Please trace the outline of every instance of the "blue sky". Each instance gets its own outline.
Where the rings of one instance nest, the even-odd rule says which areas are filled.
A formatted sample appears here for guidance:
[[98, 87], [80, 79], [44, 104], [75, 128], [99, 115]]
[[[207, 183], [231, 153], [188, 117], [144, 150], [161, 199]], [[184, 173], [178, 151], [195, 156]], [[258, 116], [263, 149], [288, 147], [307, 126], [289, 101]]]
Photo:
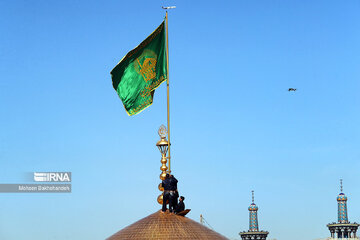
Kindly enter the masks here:
[[[157, 128], [166, 122], [166, 90], [164, 84], [156, 91], [153, 105], [137, 116], [128, 117], [111, 83], [110, 71], [124, 55], [148, 36], [164, 19], [163, 5], [177, 5], [169, 16], [172, 158], [172, 171], [179, 181], [179, 192], [186, 197], [186, 206], [192, 209], [188, 217], [198, 221], [201, 213], [215, 230], [232, 239], [239, 239], [238, 232], [248, 229], [248, 206], [251, 201], [251, 190], [255, 190], [255, 201], [259, 207], [259, 227], [270, 232], [269, 239], [296, 240], [323, 238], [329, 236], [326, 224], [336, 220], [336, 197], [339, 192], [339, 179], [344, 178], [344, 191], [348, 197], [349, 220], [360, 222], [359, 160], [360, 156], [360, 98], [358, 93], [360, 72], [360, 2], [356, 0], [341, 1], [329, 0], [286, 0], [173, 1], [50, 1], [0, 1], [0, 183], [24, 183], [26, 173], [37, 171], [71, 171], [73, 175], [73, 192], [69, 194], [0, 194], [0, 238], [8, 240], [103, 239], [139, 219], [160, 209], [157, 202], [160, 167], [160, 155], [154, 144], [158, 141]], [[288, 87], [298, 88], [296, 93], [288, 93]]]

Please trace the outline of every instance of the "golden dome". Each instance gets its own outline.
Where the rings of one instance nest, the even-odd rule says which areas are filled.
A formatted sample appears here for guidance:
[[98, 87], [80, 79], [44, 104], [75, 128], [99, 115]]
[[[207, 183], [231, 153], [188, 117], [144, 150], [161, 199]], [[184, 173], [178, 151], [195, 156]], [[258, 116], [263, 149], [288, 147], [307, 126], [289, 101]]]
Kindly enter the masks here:
[[116, 233], [106, 240], [131, 240], [135, 239], [140, 240], [152, 239], [161, 240], [175, 239], [187, 240], [185, 239], [194, 240], [223, 240], [228, 239], [223, 236], [208, 228], [186, 217], [180, 216], [166, 212], [167, 213], [162, 213], [160, 210], [132, 224]]

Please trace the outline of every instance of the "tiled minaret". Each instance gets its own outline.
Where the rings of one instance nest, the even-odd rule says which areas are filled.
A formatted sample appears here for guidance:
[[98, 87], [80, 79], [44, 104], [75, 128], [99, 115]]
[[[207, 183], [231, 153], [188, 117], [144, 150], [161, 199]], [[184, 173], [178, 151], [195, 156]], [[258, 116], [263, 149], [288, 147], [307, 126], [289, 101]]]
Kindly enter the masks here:
[[351, 223], [348, 221], [347, 206], [347, 198], [343, 191], [342, 179], [340, 179], [340, 192], [337, 198], [338, 206], [338, 222], [336, 223], [334, 222], [326, 226], [329, 228], [331, 234], [331, 238], [329, 239], [340, 239], [353, 240], [357, 239], [356, 234], [359, 224], [355, 223]]
[[340, 193], [337, 198], [338, 206], [338, 222], [341, 223], [348, 223], [347, 206], [347, 198], [343, 192], [342, 178], [341, 180], [340, 178]]
[[258, 230], [258, 218], [257, 214], [258, 208], [254, 202], [254, 191], [252, 191], [252, 202], [248, 209], [249, 211], [249, 231], [253, 232], [257, 232]]
[[258, 222], [258, 218], [257, 214], [258, 208], [254, 202], [254, 191], [252, 191], [252, 202], [249, 207], [248, 209], [249, 211], [249, 231], [245, 232], [240, 232], [239, 235], [241, 236], [242, 240], [254, 240], [252, 239], [261, 240], [266, 240], [267, 236], [269, 232], [263, 231], [259, 231]]

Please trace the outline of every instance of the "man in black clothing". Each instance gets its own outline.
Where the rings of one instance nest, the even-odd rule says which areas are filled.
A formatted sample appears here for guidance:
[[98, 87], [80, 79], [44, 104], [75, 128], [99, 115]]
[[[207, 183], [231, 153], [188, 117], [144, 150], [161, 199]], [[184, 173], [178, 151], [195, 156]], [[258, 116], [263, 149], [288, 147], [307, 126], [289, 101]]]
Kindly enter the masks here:
[[170, 189], [169, 206], [169, 210], [170, 212], [174, 212], [177, 205], [177, 199], [179, 195], [178, 196], [177, 186], [178, 180], [174, 177], [175, 176], [170, 174]]
[[185, 206], [184, 202], [183, 202], [185, 198], [182, 196], [180, 196], [179, 201], [179, 202], [176, 207], [175, 212], [176, 213], [178, 213], [185, 210]]
[[162, 185], [164, 189], [163, 200], [162, 212], [165, 212], [166, 210], [166, 202], [169, 201], [169, 212], [173, 212], [175, 209], [177, 202], [177, 180], [173, 175], [167, 174], [165, 180], [162, 181]]
[[168, 192], [170, 188], [170, 184], [169, 173], [168, 175], [167, 173], [165, 178], [162, 182], [162, 187], [164, 188], [163, 199], [162, 212], [165, 212], [167, 208], [166, 209], [167, 202], [169, 199], [169, 197], [170, 193]]

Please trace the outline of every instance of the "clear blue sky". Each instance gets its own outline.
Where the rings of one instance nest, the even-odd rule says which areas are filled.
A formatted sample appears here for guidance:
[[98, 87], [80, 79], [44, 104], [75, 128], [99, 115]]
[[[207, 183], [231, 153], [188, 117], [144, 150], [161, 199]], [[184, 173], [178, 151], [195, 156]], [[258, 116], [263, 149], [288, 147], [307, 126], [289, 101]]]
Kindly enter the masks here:
[[[160, 155], [156, 147], [158, 126], [166, 123], [166, 90], [164, 84], [156, 91], [153, 105], [137, 116], [128, 117], [112, 86], [109, 72], [125, 54], [147, 37], [164, 19], [163, 5], [176, 5], [177, 9], [171, 12], [169, 18], [171, 110], [173, 173], [178, 178], [180, 194], [186, 196], [186, 206], [192, 209], [189, 217], [198, 221], [201, 213], [215, 230], [232, 239], [239, 239], [238, 232], [248, 229], [248, 206], [251, 201], [251, 190], [255, 189], [255, 202], [259, 205], [259, 228], [270, 231], [270, 239], [287, 240], [315, 239], [330, 236], [325, 224], [336, 220], [336, 197], [339, 192], [339, 179], [344, 178], [344, 191], [348, 196], [349, 220], [360, 222], [360, 159], [360, 1], [299, 0], [159, 1], [140, 0], [136, 1], [67, 1], [2, 1], [0, 6], [0, 183], [24, 182], [26, 173], [36, 171], [71, 171], [73, 175], [73, 192], [69, 194], [0, 194], [0, 238], [6, 240], [104, 239], [117, 231], [160, 208], [157, 202], [160, 167]], [[298, 88], [296, 93], [286, 92], [289, 87]]]

